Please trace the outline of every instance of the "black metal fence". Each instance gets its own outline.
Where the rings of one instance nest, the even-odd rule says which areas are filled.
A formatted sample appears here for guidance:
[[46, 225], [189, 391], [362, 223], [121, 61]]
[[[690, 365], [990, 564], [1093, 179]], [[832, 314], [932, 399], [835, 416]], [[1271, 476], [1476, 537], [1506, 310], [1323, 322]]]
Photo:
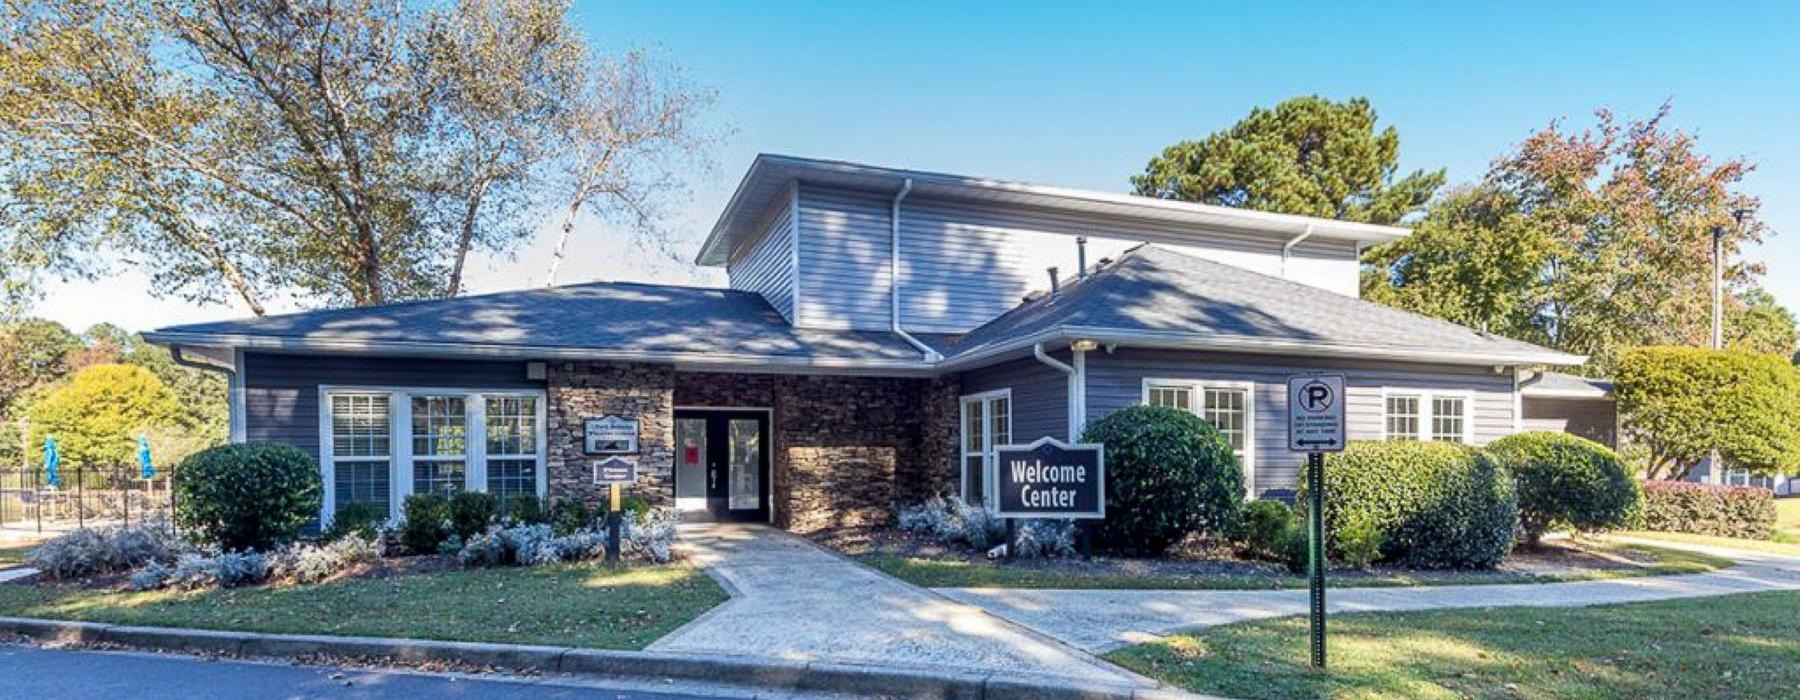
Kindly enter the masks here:
[[58, 469], [58, 484], [52, 485], [42, 467], [0, 467], [0, 528], [41, 532], [60, 532], [76, 528], [118, 524], [128, 525], [152, 519], [170, 517], [173, 505], [172, 468], [158, 468], [153, 478], [145, 479], [139, 466], [96, 467], [66, 465]]

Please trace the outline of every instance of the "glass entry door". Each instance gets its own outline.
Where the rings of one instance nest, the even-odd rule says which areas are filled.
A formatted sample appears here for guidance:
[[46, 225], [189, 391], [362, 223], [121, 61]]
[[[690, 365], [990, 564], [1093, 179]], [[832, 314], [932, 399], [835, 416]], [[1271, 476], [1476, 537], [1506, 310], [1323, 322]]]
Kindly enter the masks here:
[[770, 442], [768, 412], [760, 411], [691, 409], [676, 411], [676, 491], [678, 506], [685, 511], [704, 509], [717, 520], [766, 522], [769, 518]]

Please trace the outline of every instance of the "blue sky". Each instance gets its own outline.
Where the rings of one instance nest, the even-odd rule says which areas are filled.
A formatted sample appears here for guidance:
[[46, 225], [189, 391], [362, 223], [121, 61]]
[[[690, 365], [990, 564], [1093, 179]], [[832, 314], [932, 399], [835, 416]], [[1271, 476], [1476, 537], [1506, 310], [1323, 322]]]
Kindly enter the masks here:
[[[713, 151], [714, 169], [692, 177], [693, 195], [671, 222], [691, 252], [756, 152], [775, 152], [1117, 191], [1163, 146], [1227, 127], [1253, 107], [1304, 94], [1368, 98], [1402, 136], [1402, 169], [1445, 167], [1453, 184], [1479, 177], [1489, 161], [1556, 117], [1581, 126], [1602, 105], [1628, 117], [1649, 116], [1664, 99], [1674, 99], [1673, 124], [1698, 133], [1703, 151], [1719, 159], [1746, 155], [1758, 165], [1744, 189], [1763, 198], [1774, 236], [1751, 256], [1768, 262], [1766, 284], [1786, 306], [1800, 305], [1800, 139], [1793, 126], [1800, 121], [1800, 3], [1602, 3], [1565, 1], [1465, 7], [1450, 3], [1268, 4], [1241, 3], [633, 2], [578, 3], [580, 22], [604, 47], [650, 47], [720, 94], [708, 124], [725, 135]], [[243, 309], [149, 299], [142, 276], [121, 273], [99, 282], [55, 286], [37, 312], [80, 328], [103, 319], [137, 330], [173, 323], [242, 316]], [[716, 282], [718, 274], [623, 254], [622, 232], [586, 221], [561, 279], [631, 279], [677, 282]], [[547, 239], [505, 258], [478, 260], [470, 282], [481, 292], [539, 284], [548, 260]]]

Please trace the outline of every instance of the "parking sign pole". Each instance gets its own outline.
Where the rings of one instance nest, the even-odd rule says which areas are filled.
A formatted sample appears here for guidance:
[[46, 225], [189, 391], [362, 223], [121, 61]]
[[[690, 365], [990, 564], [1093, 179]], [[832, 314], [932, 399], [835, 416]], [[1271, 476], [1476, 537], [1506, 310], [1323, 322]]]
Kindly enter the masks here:
[[1325, 572], [1326, 565], [1323, 516], [1324, 490], [1324, 461], [1322, 452], [1308, 453], [1307, 466], [1307, 479], [1309, 499], [1308, 518], [1309, 535], [1310, 643], [1311, 667], [1323, 669], [1326, 665]]

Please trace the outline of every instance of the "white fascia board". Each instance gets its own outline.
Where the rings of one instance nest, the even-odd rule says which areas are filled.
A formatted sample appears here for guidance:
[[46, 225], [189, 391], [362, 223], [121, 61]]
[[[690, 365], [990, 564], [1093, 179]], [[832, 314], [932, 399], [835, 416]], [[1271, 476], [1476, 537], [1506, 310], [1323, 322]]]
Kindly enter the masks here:
[[1583, 389], [1559, 389], [1535, 388], [1529, 385], [1521, 386], [1520, 395], [1531, 398], [1585, 399], [1592, 400], [1611, 400], [1613, 397], [1611, 393], [1597, 388]]
[[936, 373], [934, 365], [920, 360], [888, 360], [775, 356], [734, 353], [681, 353], [541, 346], [307, 339], [237, 334], [195, 334], [175, 332], [151, 332], [143, 335], [150, 342], [165, 345], [224, 345], [242, 349], [286, 353], [348, 354], [464, 359], [555, 360], [604, 361], [652, 363], [721, 371], [775, 373], [814, 372], [836, 374], [863, 374], [932, 376]]

